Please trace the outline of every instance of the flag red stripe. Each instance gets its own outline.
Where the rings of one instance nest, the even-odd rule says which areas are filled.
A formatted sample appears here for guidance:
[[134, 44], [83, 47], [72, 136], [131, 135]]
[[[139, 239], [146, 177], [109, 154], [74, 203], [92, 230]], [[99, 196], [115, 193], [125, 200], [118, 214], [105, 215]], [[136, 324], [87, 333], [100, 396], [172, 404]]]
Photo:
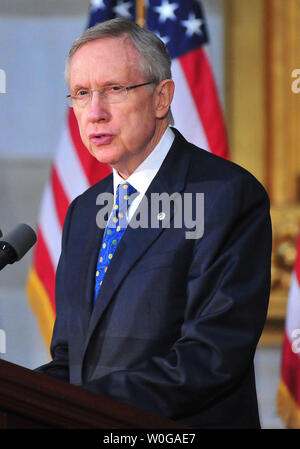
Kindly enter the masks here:
[[69, 201], [66, 195], [58, 175], [57, 171], [55, 167], [53, 167], [51, 175], [51, 183], [55, 206], [56, 211], [61, 227], [63, 227], [64, 222], [68, 207], [69, 207]]
[[213, 153], [223, 157], [228, 157], [227, 137], [225, 130], [221, 106], [220, 105], [212, 71], [205, 52], [201, 47], [186, 54], [179, 58], [182, 67], [202, 123], [203, 128], [205, 132], [210, 149]]
[[42, 233], [40, 229], [38, 229], [37, 234], [37, 243], [35, 247], [34, 260], [34, 264], [36, 272], [46, 291], [49, 297], [54, 312], [55, 314], [55, 271], [46, 246]]
[[296, 403], [300, 406], [300, 384], [299, 380], [300, 366], [300, 354], [292, 352], [292, 345], [286, 333], [284, 336], [282, 356], [282, 363], [281, 370], [282, 378], [287, 387], [291, 393]]
[[88, 180], [90, 185], [94, 184], [105, 177], [111, 173], [111, 168], [107, 164], [103, 164], [99, 162], [95, 163], [95, 158], [89, 153], [87, 149], [84, 145], [81, 138], [79, 131], [78, 124], [73, 110], [69, 107], [68, 116], [68, 124], [73, 144], [83, 169]]

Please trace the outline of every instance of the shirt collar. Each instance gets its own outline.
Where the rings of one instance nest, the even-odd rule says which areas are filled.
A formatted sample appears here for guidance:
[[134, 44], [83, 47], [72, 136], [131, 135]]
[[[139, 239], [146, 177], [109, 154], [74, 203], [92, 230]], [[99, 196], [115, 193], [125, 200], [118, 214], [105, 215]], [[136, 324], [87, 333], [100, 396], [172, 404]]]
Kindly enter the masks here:
[[[165, 158], [172, 145], [175, 136], [173, 132], [169, 126], [167, 128], [160, 140], [156, 146], [148, 156], [136, 169], [126, 180], [126, 182], [130, 183], [140, 194], [144, 195], [153, 179], [157, 173]], [[125, 181], [118, 173], [114, 168], [113, 171], [113, 176], [114, 194], [115, 196], [118, 185], [124, 183]]]

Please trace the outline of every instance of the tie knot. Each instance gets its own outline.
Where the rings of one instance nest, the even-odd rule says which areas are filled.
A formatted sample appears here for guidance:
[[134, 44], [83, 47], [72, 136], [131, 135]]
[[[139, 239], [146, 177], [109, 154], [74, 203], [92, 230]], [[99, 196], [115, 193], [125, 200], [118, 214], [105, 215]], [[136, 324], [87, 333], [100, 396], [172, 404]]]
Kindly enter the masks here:
[[131, 196], [132, 195], [138, 191], [130, 184], [128, 183], [118, 184], [116, 195], [116, 203], [119, 207], [121, 209], [128, 209], [128, 208], [131, 203], [133, 199]]
[[120, 190], [123, 194], [131, 196], [130, 195], [136, 192], [136, 189], [129, 183], [123, 183], [118, 185], [117, 189], [120, 193]]

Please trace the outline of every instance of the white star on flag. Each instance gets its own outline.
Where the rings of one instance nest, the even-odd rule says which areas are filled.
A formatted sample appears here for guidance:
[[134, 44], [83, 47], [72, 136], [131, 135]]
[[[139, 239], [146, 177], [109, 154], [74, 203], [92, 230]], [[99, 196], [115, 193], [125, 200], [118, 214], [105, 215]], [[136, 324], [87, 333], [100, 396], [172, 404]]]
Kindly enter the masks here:
[[185, 25], [186, 29], [186, 32], [187, 36], [191, 37], [194, 34], [202, 34], [201, 27], [203, 23], [203, 20], [199, 19], [198, 20], [193, 12], [192, 11], [189, 15], [188, 19], [186, 20], [181, 21], [184, 27]]
[[169, 3], [169, 0], [162, 0], [162, 2], [161, 6], [158, 6], [154, 8], [159, 14], [160, 15], [159, 20], [159, 22], [165, 22], [167, 19], [176, 20], [176, 16], [174, 12], [179, 6], [177, 3]]
[[104, 0], [91, 0], [91, 6], [92, 10], [95, 10], [105, 8]]
[[116, 15], [126, 18], [131, 18], [131, 14], [130, 14], [129, 10], [132, 5], [132, 1], [124, 2], [122, 0], [118, 0], [117, 5], [113, 9]]

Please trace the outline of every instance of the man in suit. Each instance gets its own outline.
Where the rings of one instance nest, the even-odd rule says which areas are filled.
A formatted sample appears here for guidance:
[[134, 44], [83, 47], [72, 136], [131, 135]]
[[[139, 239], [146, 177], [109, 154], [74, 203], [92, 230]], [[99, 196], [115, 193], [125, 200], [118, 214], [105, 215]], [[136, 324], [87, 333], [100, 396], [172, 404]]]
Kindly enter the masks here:
[[[38, 370], [90, 390], [165, 416], [193, 427], [259, 427], [253, 360], [257, 344], [265, 322], [270, 288], [271, 233], [268, 198], [264, 189], [252, 175], [237, 165], [202, 150], [187, 142], [172, 125], [171, 103], [174, 89], [170, 71], [170, 60], [163, 43], [152, 33], [125, 19], [114, 19], [89, 29], [72, 45], [66, 71], [72, 104], [79, 126], [81, 137], [89, 152], [99, 161], [109, 164], [113, 170], [112, 174], [89, 189], [72, 202], [64, 224], [62, 250], [56, 277], [56, 302], [57, 314], [51, 347], [52, 361]], [[121, 205], [116, 201], [106, 230], [98, 226], [96, 218], [101, 210], [99, 196], [110, 193], [118, 198], [129, 185], [136, 192], [123, 210], [129, 221], [124, 233], [119, 224]], [[165, 193], [168, 198], [180, 197], [183, 207], [188, 193], [194, 200], [181, 209], [175, 201], [170, 201], [170, 210], [161, 209], [153, 215], [152, 195]], [[185, 219], [187, 213], [192, 214], [195, 223], [203, 220], [203, 232], [191, 234]], [[149, 226], [131, 226], [134, 220], [136, 224], [147, 211]], [[204, 216], [199, 214], [197, 199], [201, 193], [204, 199]]]

